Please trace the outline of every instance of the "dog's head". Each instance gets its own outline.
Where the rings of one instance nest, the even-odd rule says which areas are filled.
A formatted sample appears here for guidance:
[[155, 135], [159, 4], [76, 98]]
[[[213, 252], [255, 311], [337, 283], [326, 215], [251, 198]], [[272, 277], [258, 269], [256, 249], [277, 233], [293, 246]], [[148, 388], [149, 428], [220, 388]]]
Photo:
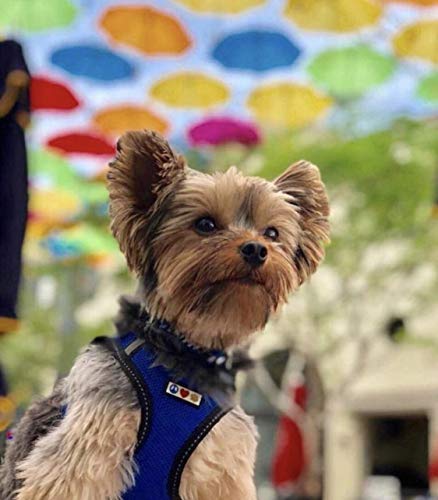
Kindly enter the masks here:
[[315, 271], [324, 254], [323, 244], [328, 238], [328, 199], [317, 168], [308, 162], [301, 161], [291, 166], [273, 182], [253, 177], [246, 177], [233, 167], [226, 172], [209, 175], [190, 170], [182, 157], [175, 154], [165, 140], [153, 132], [127, 132], [118, 142], [116, 159], [110, 164], [109, 181], [111, 227], [130, 268], [139, 277], [144, 300], [150, 313], [174, 323], [177, 328], [190, 336], [191, 340], [208, 347], [225, 347], [239, 343], [251, 333], [263, 327], [272, 312], [285, 302], [289, 293], [294, 290]]

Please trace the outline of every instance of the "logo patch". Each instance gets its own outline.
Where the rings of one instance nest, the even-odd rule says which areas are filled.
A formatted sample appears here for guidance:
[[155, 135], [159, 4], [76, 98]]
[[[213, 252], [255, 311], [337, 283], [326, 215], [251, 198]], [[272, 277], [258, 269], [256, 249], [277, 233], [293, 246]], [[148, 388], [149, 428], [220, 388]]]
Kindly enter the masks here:
[[185, 401], [186, 401], [195, 406], [199, 406], [202, 400], [202, 395], [194, 391], [192, 391], [176, 383], [170, 381], [167, 386], [166, 393]]

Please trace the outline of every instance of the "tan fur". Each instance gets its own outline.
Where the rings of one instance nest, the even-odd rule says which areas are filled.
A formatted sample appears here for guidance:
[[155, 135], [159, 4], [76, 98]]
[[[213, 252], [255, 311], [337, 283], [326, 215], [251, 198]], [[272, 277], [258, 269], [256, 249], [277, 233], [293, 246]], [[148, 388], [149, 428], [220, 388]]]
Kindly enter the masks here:
[[255, 457], [258, 435], [252, 418], [248, 417], [240, 407], [236, 407], [217, 424], [201, 443], [187, 463], [182, 476], [180, 488], [180, 495], [185, 500], [209, 500], [213, 499], [256, 500], [256, 493], [253, 478]]

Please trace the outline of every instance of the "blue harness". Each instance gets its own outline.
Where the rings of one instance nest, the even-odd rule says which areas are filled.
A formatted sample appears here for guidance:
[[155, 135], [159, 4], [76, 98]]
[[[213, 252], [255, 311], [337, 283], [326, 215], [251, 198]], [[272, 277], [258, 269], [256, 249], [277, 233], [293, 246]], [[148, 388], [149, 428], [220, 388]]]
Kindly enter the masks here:
[[136, 390], [141, 410], [141, 419], [134, 458], [138, 468], [136, 473], [134, 486], [123, 494], [122, 500], [180, 500], [179, 487], [184, 466], [198, 445], [213, 427], [231, 408], [231, 404], [221, 406], [211, 395], [201, 394], [184, 379], [176, 380], [168, 370], [161, 365], [154, 364], [155, 355], [145, 344], [144, 340], [133, 333], [129, 333], [119, 338], [99, 337], [94, 343], [103, 344], [109, 348]]

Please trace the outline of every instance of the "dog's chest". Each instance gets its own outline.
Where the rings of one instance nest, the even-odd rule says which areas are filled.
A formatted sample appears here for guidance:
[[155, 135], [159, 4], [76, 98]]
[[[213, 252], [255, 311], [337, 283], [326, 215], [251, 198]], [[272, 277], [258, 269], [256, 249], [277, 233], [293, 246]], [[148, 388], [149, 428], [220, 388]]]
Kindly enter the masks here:
[[[225, 405], [210, 395], [200, 393], [184, 379], [175, 379], [170, 372], [161, 365], [154, 363], [155, 355], [144, 347], [134, 334], [128, 334], [118, 339], [104, 339], [105, 343], [112, 351], [136, 392], [141, 410], [141, 416], [134, 458], [137, 470], [134, 485], [122, 495], [123, 500], [138, 500], [148, 498], [155, 500], [180, 499], [179, 492], [182, 474], [189, 459], [217, 425], [231, 409], [231, 404]], [[148, 491], [148, 497], [144, 496], [144, 491]]]

